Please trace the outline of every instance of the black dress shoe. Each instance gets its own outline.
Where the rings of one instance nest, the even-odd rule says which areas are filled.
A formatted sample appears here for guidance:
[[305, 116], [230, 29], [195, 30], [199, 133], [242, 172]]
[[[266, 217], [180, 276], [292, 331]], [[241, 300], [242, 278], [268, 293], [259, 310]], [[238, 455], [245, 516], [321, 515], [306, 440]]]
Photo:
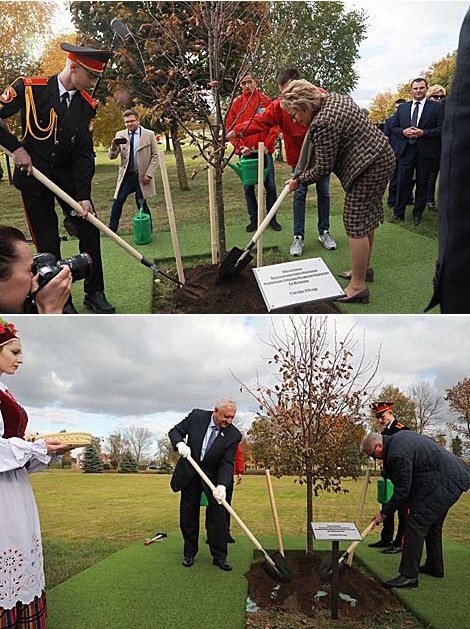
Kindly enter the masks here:
[[190, 556], [186, 556], [183, 558], [182, 565], [185, 567], [189, 567], [193, 566], [194, 560], [194, 558]]
[[369, 547], [374, 548], [387, 548], [391, 546], [391, 543], [389, 542], [385, 542], [381, 540], [379, 540], [376, 542], [368, 544]]
[[413, 221], [414, 226], [419, 226], [421, 222], [421, 219], [417, 217], [415, 217], [414, 216]]
[[444, 573], [442, 572], [435, 572], [431, 570], [425, 565], [419, 567], [419, 572], [437, 578], [444, 578]]
[[234, 544], [235, 542], [235, 540], [230, 534], [227, 539], [227, 543]]
[[278, 223], [277, 219], [274, 217], [270, 222], [269, 224], [271, 228], [275, 231], [280, 231], [282, 230], [282, 226]]
[[103, 291], [97, 291], [93, 292], [87, 293], [86, 292], [83, 304], [88, 308], [99, 314], [111, 314], [115, 313], [115, 308], [107, 300]]
[[399, 546], [394, 546], [392, 545], [387, 548], [381, 551], [381, 553], [386, 554], [397, 554], [402, 552], [402, 548]]
[[389, 221], [389, 222], [394, 223], [402, 222], [404, 221], [404, 217], [400, 217], [395, 215], [393, 215]]
[[227, 561], [223, 560], [218, 560], [214, 559], [213, 561], [213, 565], [218, 566], [221, 570], [226, 571], [231, 571], [232, 569], [232, 567]]
[[257, 229], [257, 222], [252, 220], [246, 227], [246, 232], [255, 232]]
[[403, 588], [414, 588], [418, 587], [419, 583], [417, 577], [413, 578], [406, 577], [405, 575], [400, 575], [388, 581], [384, 582], [384, 585], [388, 587]]
[[338, 303], [356, 303], [369, 304], [369, 291], [367, 288], [349, 297], [337, 297], [334, 301]]

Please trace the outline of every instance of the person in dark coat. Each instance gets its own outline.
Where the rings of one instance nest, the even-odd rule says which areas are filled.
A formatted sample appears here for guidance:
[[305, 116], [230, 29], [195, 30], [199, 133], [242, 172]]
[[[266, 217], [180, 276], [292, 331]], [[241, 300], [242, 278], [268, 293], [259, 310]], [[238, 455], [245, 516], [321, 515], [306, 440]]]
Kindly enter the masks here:
[[[181, 491], [180, 510], [180, 526], [184, 541], [184, 551], [183, 566], [191, 568], [198, 550], [201, 494], [204, 490], [209, 502], [206, 513], [207, 538], [214, 565], [225, 571], [230, 571], [233, 567], [226, 561], [227, 553], [228, 525], [221, 499], [226, 499], [226, 489], [233, 480], [234, 461], [238, 445], [242, 437], [241, 433], [232, 423], [236, 413], [236, 403], [228, 398], [221, 398], [215, 402], [214, 412], [194, 408], [189, 415], [169, 431], [169, 437], [173, 447], [181, 456], [174, 470], [170, 485], [174, 492]], [[212, 493], [186, 458], [189, 454], [197, 462], [216, 488]]]
[[[407, 507], [398, 508], [398, 525], [396, 535], [394, 540], [394, 513], [387, 517], [383, 523], [380, 540], [374, 543], [369, 544], [369, 547], [384, 548], [381, 552], [385, 554], [395, 554], [402, 551], [402, 545], [406, 521], [407, 511]], [[408, 430], [409, 428], [395, 418], [393, 411], [394, 402], [378, 402], [371, 405], [371, 408], [377, 420], [384, 427], [380, 434], [390, 436], [402, 430]], [[384, 465], [381, 476], [384, 478], [388, 478], [387, 470]]]
[[[61, 259], [58, 219], [55, 209], [55, 195], [31, 174], [33, 165], [80, 204], [85, 215], [94, 212], [91, 196], [91, 186], [95, 168], [95, 158], [92, 134], [97, 104], [88, 92], [100, 77], [108, 60], [113, 55], [112, 51], [105, 51], [63, 43], [61, 47], [67, 54], [66, 65], [59, 74], [48, 77], [20, 77], [0, 95], [0, 119], [7, 119], [20, 111], [23, 135], [20, 140], [4, 126], [0, 124], [0, 144], [10, 151], [15, 165], [13, 184], [20, 190], [30, 232], [38, 252], [48, 252]], [[78, 237], [80, 253], [88, 252], [93, 261], [92, 272], [84, 283], [84, 304], [96, 313], [105, 314], [114, 313], [114, 308], [105, 298], [100, 242], [100, 233], [94, 225], [78, 216], [76, 212], [62, 200], [57, 198], [65, 216], [64, 225], [71, 235]], [[67, 312], [76, 312], [70, 301]]]
[[470, 169], [470, 127], [469, 123], [470, 113], [470, 8], [464, 20], [460, 34], [457, 56], [456, 68], [450, 94], [446, 99], [445, 114], [442, 137], [442, 145], [438, 199], [439, 211], [439, 251], [434, 282], [434, 294], [426, 310], [431, 309], [439, 303], [441, 314], [470, 314], [470, 188], [468, 180]]
[[[438, 578], [444, 578], [444, 568], [442, 546], [442, 528], [449, 509], [470, 486], [470, 466], [428, 437], [409, 430], [403, 430], [392, 436], [386, 436], [375, 433], [369, 434], [362, 441], [360, 451], [375, 459], [383, 460], [394, 486], [394, 492], [391, 499], [373, 519], [379, 525], [398, 508], [405, 505], [410, 509], [406, 523], [403, 549], [398, 576], [385, 582], [386, 586], [399, 588], [418, 587], [418, 577], [420, 572]], [[426, 562], [420, 566], [424, 544], [426, 548]]]

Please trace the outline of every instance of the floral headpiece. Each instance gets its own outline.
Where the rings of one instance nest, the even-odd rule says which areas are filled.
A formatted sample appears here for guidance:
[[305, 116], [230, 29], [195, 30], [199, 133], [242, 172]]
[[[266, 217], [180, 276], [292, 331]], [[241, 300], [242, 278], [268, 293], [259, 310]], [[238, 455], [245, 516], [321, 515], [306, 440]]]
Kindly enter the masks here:
[[18, 332], [13, 323], [9, 323], [0, 317], [0, 347], [7, 343], [15, 339], [18, 339]]

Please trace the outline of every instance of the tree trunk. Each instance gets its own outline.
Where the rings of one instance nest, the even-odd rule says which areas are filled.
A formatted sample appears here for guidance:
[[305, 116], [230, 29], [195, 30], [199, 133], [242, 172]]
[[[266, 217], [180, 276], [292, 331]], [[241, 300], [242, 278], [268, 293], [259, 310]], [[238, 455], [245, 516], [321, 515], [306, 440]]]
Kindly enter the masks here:
[[183, 154], [182, 150], [181, 145], [178, 138], [178, 125], [177, 120], [173, 119], [170, 126], [171, 139], [173, 144], [174, 153], [175, 155], [176, 167], [180, 189], [180, 190], [185, 191], [191, 190], [188, 183], [185, 167]]
[[215, 197], [217, 213], [218, 229], [219, 262], [225, 257], [226, 253], [225, 225], [224, 210], [223, 187], [223, 177], [222, 160], [219, 152], [215, 161]]
[[164, 134], [165, 136], [165, 152], [167, 152], [167, 153], [171, 151], [170, 141], [169, 132], [166, 130]]
[[307, 523], [306, 521], [307, 529], [307, 554], [313, 554], [313, 532], [311, 526], [312, 521], [313, 523], [313, 488], [312, 475], [308, 469], [306, 475], [307, 497]]

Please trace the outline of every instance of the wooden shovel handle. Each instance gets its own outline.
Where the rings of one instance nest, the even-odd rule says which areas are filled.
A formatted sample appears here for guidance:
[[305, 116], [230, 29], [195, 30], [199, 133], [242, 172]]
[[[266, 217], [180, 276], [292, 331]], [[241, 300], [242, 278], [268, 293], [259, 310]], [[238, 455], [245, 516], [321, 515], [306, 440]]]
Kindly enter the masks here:
[[274, 524], [278, 542], [279, 551], [284, 557], [284, 551], [282, 538], [275, 499], [271, 481], [270, 470], [266, 468], [265, 473], [266, 479], [270, 501]]

